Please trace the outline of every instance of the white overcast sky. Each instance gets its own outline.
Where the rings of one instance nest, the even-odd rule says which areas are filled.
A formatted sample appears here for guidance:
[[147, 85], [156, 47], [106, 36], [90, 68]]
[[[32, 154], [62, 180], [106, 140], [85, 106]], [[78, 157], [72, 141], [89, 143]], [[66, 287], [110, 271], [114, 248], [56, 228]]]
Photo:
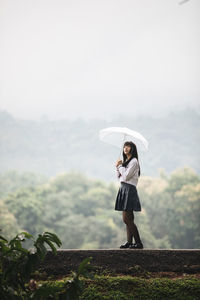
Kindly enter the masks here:
[[175, 110], [187, 107], [199, 107], [200, 87], [200, 0], [190, 0], [181, 5], [180, 0], [55, 0], [0, 0], [0, 110], [5, 110], [20, 118], [29, 119], [39, 119], [43, 114], [52, 119], [67, 118], [74, 119], [80, 117], [86, 119], [97, 118], [108, 118], [122, 114], [136, 115], [141, 113], [160, 114], [170, 110]]

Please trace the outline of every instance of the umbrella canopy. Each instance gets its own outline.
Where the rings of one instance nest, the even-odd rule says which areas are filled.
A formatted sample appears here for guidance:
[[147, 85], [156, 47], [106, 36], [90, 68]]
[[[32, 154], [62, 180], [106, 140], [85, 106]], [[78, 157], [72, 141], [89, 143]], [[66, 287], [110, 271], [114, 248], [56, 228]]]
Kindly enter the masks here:
[[141, 151], [147, 151], [148, 149], [148, 141], [138, 132], [125, 127], [108, 127], [110, 128], [101, 129], [99, 132], [99, 136], [100, 140], [104, 142], [118, 147], [121, 149], [123, 146], [124, 142], [129, 141], [131, 141], [136, 144], [138, 150]]

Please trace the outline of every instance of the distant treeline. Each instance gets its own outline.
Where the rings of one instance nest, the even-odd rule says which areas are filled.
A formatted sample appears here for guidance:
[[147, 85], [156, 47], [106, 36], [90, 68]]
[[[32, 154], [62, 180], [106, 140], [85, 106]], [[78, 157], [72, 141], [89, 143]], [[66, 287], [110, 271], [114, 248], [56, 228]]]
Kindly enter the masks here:
[[[42, 176], [30, 173], [20, 173], [11, 171], [0, 175], [0, 227], [6, 237], [10, 237], [22, 230], [36, 235], [40, 232], [47, 231], [56, 233], [63, 242], [63, 248], [95, 249], [100, 248], [118, 248], [121, 243], [126, 241], [125, 227], [121, 219], [121, 213], [114, 210], [114, 205], [119, 183], [107, 183], [103, 181], [90, 178], [84, 174], [72, 172], [58, 175], [49, 179]], [[143, 243], [146, 248], [200, 248], [200, 177], [192, 168], [180, 168], [167, 175], [163, 170], [158, 177], [141, 176], [138, 186], [138, 191], [142, 206], [142, 213], [135, 213], [136, 221], [140, 230]]]
[[79, 119], [74, 121], [64, 120], [51, 121], [47, 119], [42, 119], [38, 121], [23, 120], [17, 119], [5, 112], [0, 112], [0, 173], [13, 169], [21, 171], [29, 171], [54, 176], [59, 173], [75, 170], [96, 178], [110, 181], [115, 179], [115, 175], [114, 166], [119, 154], [119, 149], [99, 141], [98, 133], [100, 129], [111, 126], [125, 126], [140, 132], [146, 137], [149, 142], [149, 150], [146, 154], [141, 153], [139, 157], [142, 175], [158, 176], [160, 169], [164, 169], [168, 174], [176, 168], [187, 166], [194, 168], [197, 173], [200, 174], [200, 147], [199, 138], [200, 134], [199, 130], [200, 126], [200, 112], [190, 109], [186, 109], [175, 113], [170, 113], [164, 117], [157, 118], [144, 115], [140, 117], [131, 117], [121, 116], [116, 118], [109, 122], [104, 120], [96, 120], [86, 121]]

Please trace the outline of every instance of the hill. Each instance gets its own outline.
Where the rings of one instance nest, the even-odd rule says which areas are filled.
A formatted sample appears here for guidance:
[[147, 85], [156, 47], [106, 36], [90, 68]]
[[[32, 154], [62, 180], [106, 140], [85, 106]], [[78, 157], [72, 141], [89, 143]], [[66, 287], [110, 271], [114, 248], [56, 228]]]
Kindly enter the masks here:
[[199, 156], [200, 150], [199, 138], [200, 134], [199, 130], [200, 126], [200, 113], [194, 110], [188, 109], [177, 112], [172, 112], [161, 118], [155, 118], [148, 116], [133, 117], [119, 116], [111, 121], [99, 120], [86, 121], [79, 119], [73, 121], [65, 120], [57, 120], [51, 121], [47, 119], [42, 119], [39, 121], [21, 120], [16, 118], [4, 111], [0, 112], [0, 170], [3, 172], [13, 169], [20, 171], [30, 171], [44, 174], [48, 176], [53, 176], [58, 173], [67, 172], [73, 170], [82, 172], [90, 176], [106, 180], [115, 180], [115, 172], [114, 168], [115, 162], [119, 154], [119, 150], [112, 146], [102, 143], [98, 137], [98, 133], [101, 128], [112, 126], [125, 126], [140, 132], [146, 137], [149, 142], [149, 152], [139, 156], [142, 174], [145, 175], [156, 176], [162, 168], [168, 173], [179, 167], [188, 166], [194, 168], [196, 172], [200, 174], [200, 160]]

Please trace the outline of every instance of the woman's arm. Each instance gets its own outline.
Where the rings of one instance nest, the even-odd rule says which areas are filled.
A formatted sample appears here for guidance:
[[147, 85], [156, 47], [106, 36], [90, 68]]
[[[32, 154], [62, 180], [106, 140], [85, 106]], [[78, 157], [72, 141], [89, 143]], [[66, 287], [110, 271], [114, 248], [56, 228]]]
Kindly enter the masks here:
[[119, 165], [118, 170], [122, 177], [123, 178], [121, 179], [126, 181], [130, 179], [135, 173], [135, 172], [138, 168], [138, 162], [136, 158], [133, 158], [129, 163], [127, 168], [123, 167], [124, 166], [120, 166]]

